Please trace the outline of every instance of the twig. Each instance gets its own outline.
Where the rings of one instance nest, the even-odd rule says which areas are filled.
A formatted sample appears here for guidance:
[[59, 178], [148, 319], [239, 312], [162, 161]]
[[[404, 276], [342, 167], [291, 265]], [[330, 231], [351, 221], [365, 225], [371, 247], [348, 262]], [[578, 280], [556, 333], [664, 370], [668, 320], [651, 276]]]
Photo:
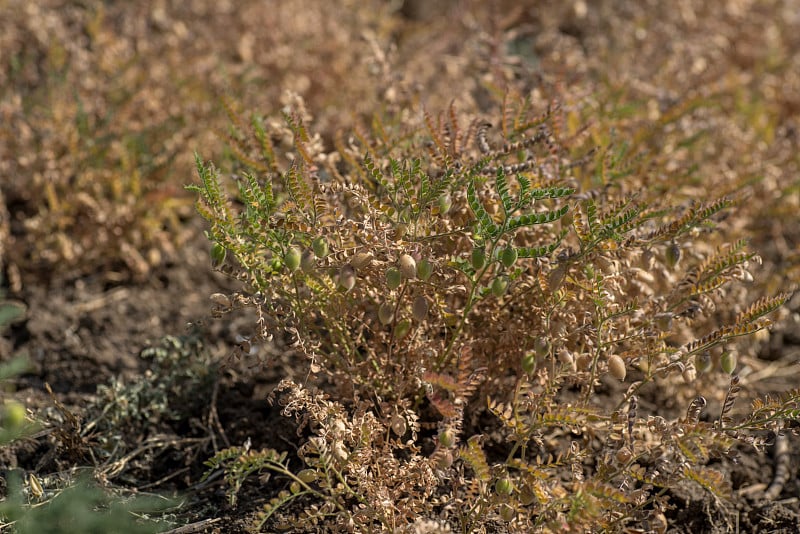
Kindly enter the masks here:
[[164, 533], [165, 534], [192, 534], [197, 533], [203, 531], [207, 527], [213, 524], [221, 521], [221, 518], [210, 518], [212, 519], [207, 519], [175, 528]]
[[[218, 379], [214, 381], [214, 386], [212, 391], [211, 404], [209, 411], [207, 424], [211, 427], [214, 426], [225, 444], [225, 446], [229, 448], [231, 446], [223, 427], [222, 428], [217, 409], [217, 404], [219, 388], [219, 381]], [[214, 451], [217, 452], [218, 448], [213, 431], [212, 430], [211, 437]]]
[[187, 471], [189, 471], [190, 467], [185, 467], [169, 474], [155, 481], [141, 486], [136, 489], [141, 491], [148, 490], [151, 488], [156, 487], [173, 478]]

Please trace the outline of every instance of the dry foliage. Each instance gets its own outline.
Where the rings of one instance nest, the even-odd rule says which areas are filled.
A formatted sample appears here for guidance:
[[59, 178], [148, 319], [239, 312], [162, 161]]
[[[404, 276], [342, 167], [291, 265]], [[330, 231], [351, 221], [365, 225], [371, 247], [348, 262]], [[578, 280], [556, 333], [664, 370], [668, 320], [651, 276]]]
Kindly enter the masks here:
[[[379, 96], [367, 82], [373, 50], [363, 45], [367, 36], [389, 32], [381, 24], [386, 7], [379, 3], [353, 10], [322, 1], [305, 3], [301, 14], [291, 5], [267, 6], [260, 2], [236, 3], [202, 1], [189, 4], [149, 1], [128, 5], [94, 1], [75, 3], [52, 0], [33, 2], [15, 0], [0, 6], [0, 46], [3, 52], [0, 68], [0, 170], [4, 177], [2, 186], [14, 225], [6, 255], [16, 274], [30, 279], [76, 277], [100, 268], [115, 282], [146, 277], [153, 268], [175, 260], [176, 250], [187, 239], [186, 219], [191, 216], [191, 202], [181, 189], [192, 169], [191, 149], [212, 150], [216, 131], [226, 126], [216, 99], [226, 93], [243, 94], [246, 87], [263, 87], [248, 100], [253, 105], [279, 109], [281, 93], [287, 89], [304, 92], [318, 108], [329, 108], [338, 124], [363, 110], [347, 109], [344, 103], [355, 99], [367, 105]], [[362, 76], [351, 78], [352, 71], [360, 69]], [[236, 28], [227, 34], [218, 28]], [[324, 49], [328, 56], [313, 52]]]
[[[316, 522], [364, 531], [407, 529], [418, 515], [444, 521], [464, 531], [488, 530], [498, 520], [516, 530], [617, 529], [659, 524], [667, 503], [658, 496], [675, 485], [695, 483], [724, 499], [723, 475], [706, 466], [709, 459], [731, 455], [735, 440], [763, 448], [760, 431], [795, 413], [795, 396], [739, 421], [729, 416], [740, 387], [734, 374], [714, 421], [698, 420], [706, 401], [699, 393], [735, 371], [736, 340], [769, 327], [768, 315], [786, 302], [786, 294], [762, 298], [745, 307], [750, 270], [760, 259], [740, 240], [713, 246], [724, 214], [736, 209], [739, 187], [732, 182], [728, 197], [678, 204], [648, 179], [660, 155], [642, 155], [609, 136], [587, 136], [573, 118], [586, 112], [580, 102], [537, 109], [527, 100], [507, 96], [492, 127], [481, 117], [462, 117], [453, 106], [441, 114], [407, 111], [337, 139], [336, 150], [328, 152], [309, 128], [312, 117], [300, 98], [281, 124], [254, 116], [249, 123], [232, 113], [231, 145], [242, 165], [235, 180], [240, 208], [234, 209], [218, 170], [198, 158], [200, 212], [208, 221], [216, 267], [245, 283], [243, 292], [215, 297], [217, 315], [252, 306], [258, 311], [259, 333], [240, 347], [241, 354], [278, 334], [307, 369], [306, 383], [286, 382], [280, 389], [285, 415], [295, 416], [312, 434], [297, 451], [308, 475], [291, 474], [296, 490], [268, 504], [264, 514], [285, 526]], [[636, 396], [647, 387], [673, 392], [690, 412], [684, 417], [639, 414]], [[484, 447], [485, 431], [474, 415], [486, 409], [499, 419], [489, 456]], [[310, 495], [316, 498], [299, 515], [279, 510], [290, 499]], [[597, 401], [607, 395], [616, 397], [618, 410], [605, 414]], [[674, 189], [692, 179], [672, 174]], [[630, 383], [626, 391], [610, 384], [622, 379]], [[437, 429], [433, 438], [419, 429]]]
[[[798, 146], [798, 6], [794, 0], [654, 3], [618, 2], [418, 2], [258, 2], [12, 2], [0, 7], [0, 173], [10, 178], [1, 184], [0, 258], [17, 290], [20, 276], [48, 281], [102, 269], [107, 279], [142, 278], [173, 257], [185, 238], [190, 199], [179, 190], [194, 164], [200, 176], [198, 210], [208, 222], [214, 268], [241, 281], [241, 291], [211, 296], [216, 317], [256, 310], [255, 335], [234, 348], [234, 356], [254, 355], [253, 347], [272, 340], [295, 360], [271, 399], [299, 426], [298, 451], [215, 446], [208, 476], [224, 468], [230, 504], [255, 474], [273, 497], [253, 523], [252, 530], [309, 529], [368, 532], [665, 531], [670, 490], [690, 485], [705, 489], [725, 512], [731, 487], [712, 463], [766, 447], [766, 437], [797, 419], [797, 390], [756, 399], [750, 379], [771, 320], [800, 282]], [[118, 421], [161, 421], [194, 378], [165, 367], [156, 385], [113, 383], [100, 391], [108, 407], [88, 430], [103, 429], [94, 439], [105, 448]], [[58, 435], [84, 455], [90, 447], [78, 431]], [[106, 462], [100, 476], [117, 476], [122, 446]], [[192, 148], [219, 163], [192, 161]]]

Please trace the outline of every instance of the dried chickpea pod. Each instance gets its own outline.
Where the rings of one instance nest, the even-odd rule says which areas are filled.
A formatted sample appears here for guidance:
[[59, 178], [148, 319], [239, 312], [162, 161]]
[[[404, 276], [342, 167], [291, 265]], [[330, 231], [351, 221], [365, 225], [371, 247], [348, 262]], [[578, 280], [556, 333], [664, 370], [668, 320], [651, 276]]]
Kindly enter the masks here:
[[441, 450], [436, 453], [436, 464], [439, 469], [447, 469], [451, 467], [453, 463], [454, 459], [452, 452], [448, 450]]
[[339, 419], [334, 419], [330, 426], [330, 432], [335, 436], [343, 436], [347, 431], [347, 426], [343, 420]]
[[577, 365], [575, 357], [571, 352], [566, 349], [562, 349], [559, 353], [559, 360], [563, 364], [569, 367], [573, 372], [577, 371]]
[[394, 241], [399, 241], [404, 238], [408, 231], [408, 226], [404, 223], [400, 223], [395, 227], [394, 232], [392, 237]]
[[356, 284], [356, 277], [355, 270], [350, 264], [346, 264], [340, 269], [338, 281], [339, 286], [348, 292], [353, 289]]
[[414, 319], [421, 322], [425, 319], [428, 313], [429, 307], [428, 301], [426, 297], [422, 295], [418, 295], [414, 300], [412, 306], [412, 315]]
[[406, 419], [399, 414], [394, 414], [391, 419], [391, 428], [394, 433], [398, 436], [403, 436], [406, 432], [408, 428]]
[[386, 325], [390, 324], [393, 320], [394, 316], [394, 308], [390, 303], [385, 303], [380, 306], [378, 313], [378, 318], [381, 324]]
[[546, 338], [542, 337], [538, 337], [534, 342], [534, 350], [537, 357], [543, 357], [549, 354], [550, 348], [550, 343]]
[[303, 482], [308, 483], [314, 482], [317, 478], [317, 473], [312, 469], [304, 469], [297, 473], [297, 478]]
[[227, 308], [231, 307], [232, 303], [229, 297], [221, 293], [213, 293], [210, 298], [213, 303], [217, 305], [222, 307]]
[[707, 350], [695, 356], [695, 367], [698, 372], [703, 373], [708, 372], [711, 368], [713, 363], [710, 352]]
[[610, 374], [615, 378], [621, 381], [624, 381], [626, 374], [626, 367], [624, 362], [620, 356], [616, 355], [611, 355], [608, 359], [608, 366]]
[[631, 459], [633, 455], [627, 445], [625, 445], [616, 452], [615, 457], [617, 461], [621, 464], [627, 464]]
[[403, 254], [398, 261], [398, 266], [401, 273], [404, 278], [408, 279], [412, 279], [416, 278], [417, 267], [414, 258], [407, 254]]
[[654, 534], [664, 534], [667, 530], [669, 525], [667, 519], [663, 513], [658, 513], [653, 515], [651, 524], [653, 529]]
[[524, 506], [528, 506], [537, 500], [536, 494], [527, 486], [524, 486], [519, 493], [519, 499], [520, 503]]
[[305, 273], [311, 273], [316, 266], [316, 256], [312, 250], [308, 249], [303, 252], [301, 256], [301, 260], [300, 264], [301, 268]]

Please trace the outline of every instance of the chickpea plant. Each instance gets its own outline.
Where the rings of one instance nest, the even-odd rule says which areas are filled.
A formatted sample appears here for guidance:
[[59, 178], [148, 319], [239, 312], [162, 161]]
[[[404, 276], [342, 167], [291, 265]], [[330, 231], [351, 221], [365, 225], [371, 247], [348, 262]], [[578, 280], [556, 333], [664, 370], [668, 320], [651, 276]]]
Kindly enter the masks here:
[[[735, 209], [736, 199], [723, 198], [674, 207], [668, 195], [642, 188], [637, 156], [615, 142], [593, 147], [587, 136], [567, 135], [558, 105], [536, 115], [527, 100], [512, 105], [509, 98], [499, 112], [499, 129], [477, 118], [464, 125], [453, 107], [441, 115], [407, 113], [337, 137], [331, 150], [306, 127], [312, 118], [301, 102], [279, 122], [254, 116], [248, 124], [231, 110], [230, 150], [236, 157], [236, 208], [217, 168], [197, 157], [199, 212], [208, 221], [213, 267], [243, 281], [240, 292], [212, 297], [216, 316], [249, 306], [258, 311], [257, 334], [237, 349], [247, 353], [252, 343], [276, 339], [297, 356], [298, 375], [313, 377], [302, 385], [287, 377], [271, 397], [310, 434], [294, 458], [273, 450], [227, 449], [209, 462], [210, 469], [226, 468], [232, 496], [249, 475], [267, 469], [287, 484], [256, 519], [255, 530], [307, 525], [375, 531], [438, 525], [466, 532], [488, 531], [499, 521], [518, 531], [605, 530], [662, 524], [670, 487], [694, 483], [725, 499], [723, 475], [706, 465], [710, 458], [731, 456], [736, 441], [763, 448], [759, 430], [778, 427], [796, 412], [797, 392], [760, 402], [746, 418], [734, 421], [729, 413], [740, 390], [734, 351], [736, 339], [768, 327], [767, 315], [784, 303], [786, 295], [759, 299], [748, 307], [725, 299], [729, 289], [745, 280], [756, 255], [746, 250], [746, 242], [721, 243], [714, 230], [722, 211]], [[677, 390], [688, 408], [685, 417], [641, 413], [636, 396], [650, 387]], [[721, 407], [713, 421], [699, 420], [707, 402], [694, 388], [711, 388], [722, 372], [727, 377]], [[492, 429], [483, 428], [477, 415], [488, 412], [496, 418]]]

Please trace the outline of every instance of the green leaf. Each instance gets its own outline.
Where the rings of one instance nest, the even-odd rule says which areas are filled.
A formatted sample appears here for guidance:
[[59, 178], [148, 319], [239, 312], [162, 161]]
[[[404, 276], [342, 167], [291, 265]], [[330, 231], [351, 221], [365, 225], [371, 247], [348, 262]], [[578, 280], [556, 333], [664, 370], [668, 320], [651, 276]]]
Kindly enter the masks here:
[[506, 215], [512, 210], [512, 200], [509, 192], [507, 180], [502, 166], [498, 166], [495, 183], [496, 189], [500, 197], [503, 208]]
[[519, 258], [535, 258], [548, 256], [554, 252], [556, 248], [560, 245], [563, 238], [568, 232], [564, 231], [559, 236], [555, 242], [548, 245], [537, 247], [517, 247], [517, 254]]
[[389, 183], [387, 182], [382, 173], [377, 167], [374, 161], [368, 152], [364, 156], [364, 166], [375, 183], [380, 185], [384, 190], [390, 194], [394, 192]]
[[30, 361], [24, 356], [18, 356], [8, 361], [4, 362], [0, 365], [0, 381], [9, 379], [25, 372], [30, 368]]
[[303, 175], [303, 168], [296, 164], [292, 164], [290, 168], [284, 173], [284, 179], [290, 196], [297, 206], [304, 214], [313, 209], [313, 195], [310, 187]]
[[7, 325], [10, 325], [23, 319], [27, 311], [27, 307], [23, 302], [11, 300], [0, 300], [0, 329]]
[[[433, 199], [438, 197], [438, 195], [432, 195], [432, 188], [430, 180], [427, 174], [419, 169], [419, 165], [418, 163], [415, 175], [419, 177], [420, 183], [420, 198], [421, 208]], [[419, 163], [419, 160], [415, 161]]]
[[274, 205], [271, 183], [267, 181], [264, 187], [260, 185], [255, 177], [250, 173], [244, 173], [244, 179], [236, 181], [240, 196], [245, 206], [247, 219], [258, 217], [266, 218], [271, 215]]
[[512, 230], [520, 227], [550, 223], [557, 220], [567, 213], [570, 206], [566, 205], [556, 210], [533, 214], [529, 214], [512, 217], [507, 224], [507, 229]]
[[390, 165], [392, 176], [396, 184], [398, 184], [403, 191], [406, 198], [410, 198], [411, 194], [411, 184], [408, 176], [408, 172], [398, 160], [390, 159]]
[[275, 155], [273, 147], [269, 137], [264, 130], [263, 119], [257, 115], [253, 115], [251, 121], [255, 136], [261, 148], [261, 152], [262, 156], [267, 163], [267, 166], [274, 171], [276, 171]]
[[617, 231], [626, 232], [631, 230], [629, 223], [635, 219], [640, 212], [639, 208], [634, 207], [627, 210], [620, 215], [612, 218], [604, 225], [602, 232], [603, 235], [610, 235], [620, 233]]
[[482, 233], [489, 235], [494, 235], [497, 231], [497, 226], [493, 223], [491, 218], [484, 208], [477, 195], [474, 182], [471, 180], [467, 189], [467, 197], [470, 208], [476, 216]]
[[523, 174], [518, 174], [516, 178], [520, 185], [520, 192], [521, 196], [527, 194], [530, 190], [530, 182]]
[[536, 189], [531, 192], [531, 195], [534, 200], [551, 199], [563, 198], [574, 193], [575, 189], [567, 187], [550, 187], [548, 188]]
[[207, 166], [196, 152], [195, 155], [195, 161], [196, 169], [201, 180], [202, 186], [192, 185], [185, 186], [187, 190], [194, 192], [200, 195], [201, 202], [198, 203], [198, 211], [205, 218], [214, 225], [221, 224], [230, 227], [234, 225], [234, 218], [227, 201], [227, 198], [222, 189], [219, 178], [219, 173], [210, 162]]

